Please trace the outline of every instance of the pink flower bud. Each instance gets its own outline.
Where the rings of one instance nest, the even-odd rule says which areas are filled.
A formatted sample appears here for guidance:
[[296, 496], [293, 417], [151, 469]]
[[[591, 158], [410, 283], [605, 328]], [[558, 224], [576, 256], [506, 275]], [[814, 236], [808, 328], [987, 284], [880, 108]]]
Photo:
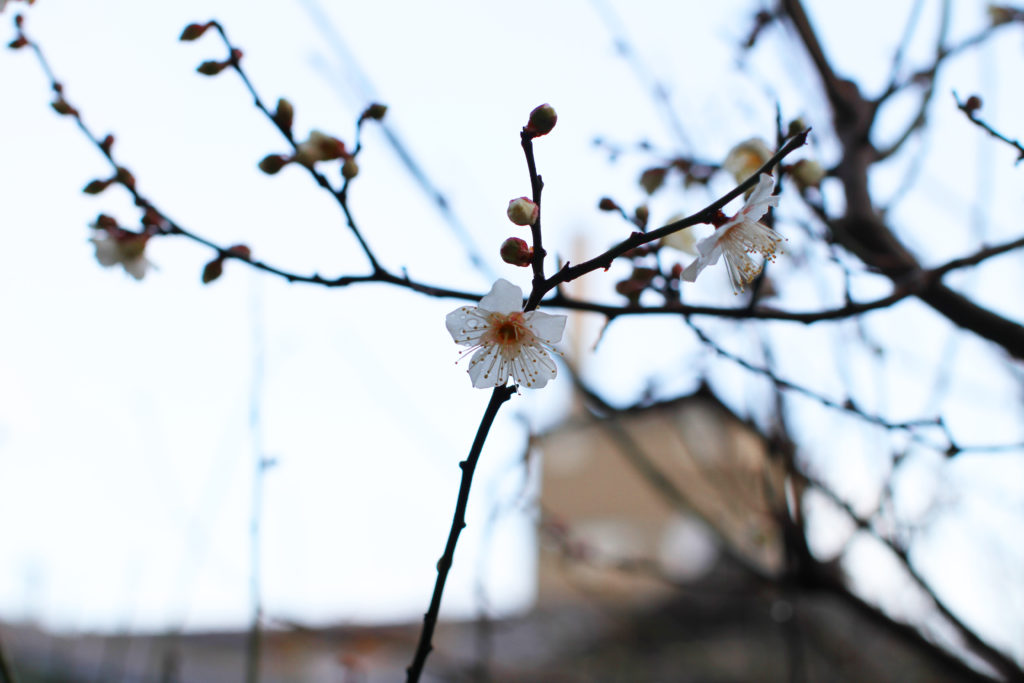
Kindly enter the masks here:
[[521, 226], [534, 225], [538, 219], [539, 215], [539, 206], [526, 197], [521, 197], [510, 201], [507, 210], [507, 215], [511, 222]]
[[508, 264], [523, 267], [529, 266], [532, 261], [533, 255], [533, 249], [522, 239], [515, 237], [510, 237], [503, 242], [500, 251], [501, 258]]
[[537, 107], [531, 112], [528, 123], [524, 130], [533, 137], [538, 137], [548, 134], [554, 127], [557, 121], [557, 115], [554, 109], [548, 104], [544, 104]]

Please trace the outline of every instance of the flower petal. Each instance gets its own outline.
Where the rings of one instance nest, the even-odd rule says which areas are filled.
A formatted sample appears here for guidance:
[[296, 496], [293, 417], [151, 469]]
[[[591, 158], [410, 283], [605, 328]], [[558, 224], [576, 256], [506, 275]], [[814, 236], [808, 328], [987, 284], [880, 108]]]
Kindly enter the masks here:
[[95, 256], [97, 261], [104, 267], [110, 267], [115, 265], [120, 262], [120, 252], [115, 241], [108, 237], [91, 237], [90, 240], [93, 244], [95, 248]]
[[454, 341], [461, 345], [476, 345], [486, 330], [486, 320], [481, 316], [479, 308], [472, 306], [463, 306], [451, 312], [446, 316], [445, 324]]
[[563, 315], [553, 315], [538, 311], [532, 311], [524, 314], [524, 319], [531, 330], [541, 341], [551, 344], [559, 342], [561, 340], [567, 320], [567, 316]]
[[505, 279], [498, 279], [494, 284], [490, 292], [479, 301], [479, 308], [489, 311], [507, 314], [516, 311], [523, 310], [523, 294], [521, 289]]
[[682, 279], [689, 282], [694, 282], [699, 274], [710, 263], [703, 257], [698, 257], [684, 269], [681, 275]]
[[510, 373], [505, 361], [501, 355], [499, 345], [491, 344], [481, 348], [471, 357], [468, 372], [474, 388], [486, 388], [499, 387], [504, 385]]
[[769, 207], [778, 206], [779, 197], [772, 194], [775, 183], [774, 177], [766, 173], [762, 173], [757, 184], [736, 218], [742, 217], [747, 220], [758, 221], [767, 211]]
[[734, 220], [731, 220], [716, 230], [715, 232], [699, 241], [696, 246], [698, 253], [701, 257], [711, 259], [709, 265], [713, 265], [717, 260], [717, 255], [721, 250], [719, 242], [723, 237], [727, 235], [730, 228], [738, 222]]
[[138, 257], [138, 258], [127, 260], [123, 262], [123, 266], [126, 272], [132, 276], [135, 280], [142, 280], [146, 273], [149, 265], [149, 263], [145, 257]]

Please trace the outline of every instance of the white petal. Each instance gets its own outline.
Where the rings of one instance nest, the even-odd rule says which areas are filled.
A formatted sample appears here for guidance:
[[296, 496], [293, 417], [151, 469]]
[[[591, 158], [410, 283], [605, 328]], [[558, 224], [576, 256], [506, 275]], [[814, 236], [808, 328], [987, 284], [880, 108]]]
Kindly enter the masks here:
[[780, 197], [772, 195], [775, 183], [774, 177], [766, 173], [762, 173], [757, 184], [743, 207], [737, 215], [737, 218], [744, 217], [748, 220], [757, 221], [766, 213], [769, 207], [777, 206]]
[[463, 306], [447, 314], [445, 321], [446, 327], [456, 343], [464, 345], [475, 345], [486, 330], [486, 323], [482, 316], [479, 308], [472, 306]]
[[551, 344], [559, 342], [562, 337], [567, 320], [567, 316], [563, 315], [553, 315], [538, 311], [532, 311], [524, 314], [524, 318], [527, 324], [536, 336], [543, 341]]
[[718, 258], [717, 254], [720, 250], [718, 243], [721, 238], [727, 234], [729, 229], [738, 222], [733, 219], [717, 229], [710, 235], [697, 243], [697, 249], [700, 256], [706, 258], [713, 258], [708, 265], [714, 264]]
[[89, 239], [95, 245], [95, 257], [100, 264], [105, 267], [110, 267], [120, 262], [121, 258], [121, 254], [114, 240], [106, 237], [93, 237]]
[[688, 265], [683, 271], [681, 275], [682, 279], [689, 282], [694, 282], [699, 274], [708, 264], [706, 260], [702, 257], [699, 257]]
[[532, 389], [539, 389], [543, 387], [558, 374], [558, 368], [555, 364], [555, 362], [545, 350], [541, 349], [536, 360], [536, 364], [532, 370], [532, 382], [525, 385]]
[[144, 256], [140, 256], [140, 257], [123, 262], [124, 270], [137, 280], [142, 280], [145, 275], [150, 264]]
[[499, 387], [504, 385], [509, 375], [509, 371], [504, 360], [501, 356], [499, 347], [495, 343], [479, 349], [471, 358], [468, 370], [474, 388], [486, 388]]
[[523, 294], [521, 289], [504, 279], [499, 279], [493, 285], [491, 291], [480, 300], [479, 307], [487, 311], [502, 313], [509, 313], [522, 310], [523, 306]]

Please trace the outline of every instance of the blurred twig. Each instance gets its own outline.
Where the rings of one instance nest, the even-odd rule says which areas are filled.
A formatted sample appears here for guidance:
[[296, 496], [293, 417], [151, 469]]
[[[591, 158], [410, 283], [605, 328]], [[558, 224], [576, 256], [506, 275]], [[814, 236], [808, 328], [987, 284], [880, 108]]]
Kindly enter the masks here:
[[980, 107], [980, 100], [971, 97], [963, 101], [955, 91], [953, 95], [958, 107], [967, 117], [972, 123], [986, 131], [990, 135], [1000, 140], [1014, 148], [1018, 154], [1018, 158], [1016, 162], [1019, 164], [1024, 158], [1024, 146], [1018, 139], [1012, 139], [998, 131], [985, 121], [977, 117], [977, 111]]

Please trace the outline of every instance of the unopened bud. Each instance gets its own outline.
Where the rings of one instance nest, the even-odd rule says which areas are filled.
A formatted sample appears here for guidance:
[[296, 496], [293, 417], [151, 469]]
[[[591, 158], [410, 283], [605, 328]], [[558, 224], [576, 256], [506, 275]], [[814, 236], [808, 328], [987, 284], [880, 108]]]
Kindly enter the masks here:
[[251, 260], [251, 250], [247, 245], [241, 244], [231, 246], [226, 251], [233, 256], [245, 260]]
[[360, 116], [360, 120], [370, 119], [379, 121], [383, 119], [388, 109], [387, 105], [377, 103], [373, 103], [366, 108]]
[[229, 62], [224, 62], [210, 60], [202, 62], [197, 68], [197, 71], [201, 74], [211, 76], [219, 74], [222, 70], [228, 66]]
[[600, 199], [598, 206], [599, 210], [604, 211], [619, 211], [620, 209], [619, 205], [615, 201], [608, 197], [604, 197]]
[[359, 172], [359, 168], [355, 158], [350, 156], [345, 159], [341, 169], [341, 174], [344, 179], [350, 180], [357, 176]]
[[12, 49], [18, 49], [24, 47], [28, 45], [28, 41], [23, 35], [19, 35], [16, 39], [8, 43], [8, 47]]
[[808, 128], [807, 124], [803, 119], [798, 117], [789, 122], [787, 129], [787, 137], [792, 137], [802, 132]]
[[294, 109], [291, 103], [287, 99], [279, 98], [273, 118], [275, 122], [283, 131], [290, 134], [294, 118]]
[[649, 282], [641, 280], [630, 278], [617, 283], [615, 287], [616, 292], [625, 297], [632, 305], [637, 305], [642, 293], [647, 287]]
[[983, 103], [980, 97], [976, 95], [971, 95], [964, 104], [964, 109], [967, 114], [973, 116], [974, 113], [981, 109]]
[[539, 216], [539, 206], [529, 199], [525, 197], [520, 197], [509, 202], [507, 210], [507, 215], [510, 221], [517, 225], [524, 226], [535, 224]]
[[640, 205], [635, 210], [635, 214], [634, 222], [638, 227], [645, 228], [649, 219], [649, 208], [645, 205]]
[[64, 115], [73, 115], [78, 113], [63, 97], [58, 97], [55, 101], [51, 103], [51, 107], [59, 114]]
[[1013, 21], [1017, 13], [1012, 7], [996, 5], [989, 5], [987, 9], [990, 21], [993, 26], [997, 26], [1003, 24]]
[[203, 284], [208, 284], [219, 278], [223, 272], [223, 257], [219, 257], [207, 263], [204, 267], [201, 278]]
[[132, 189], [135, 187], [136, 182], [132, 173], [127, 169], [123, 167], [118, 167], [117, 172], [115, 177], [117, 181], [127, 188]]
[[525, 267], [531, 264], [533, 256], [533, 249], [522, 239], [515, 237], [510, 237], [503, 242], [500, 249], [500, 254], [503, 261], [511, 265]]
[[282, 155], [276, 154], [266, 155], [259, 163], [258, 166], [260, 170], [269, 175], [273, 175], [279, 172], [283, 167], [289, 163], [290, 159]]
[[94, 180], [88, 183], [83, 189], [83, 193], [95, 195], [101, 193], [111, 184], [112, 180]]
[[341, 158], [349, 155], [343, 142], [336, 138], [314, 129], [310, 134], [309, 138], [298, 145], [295, 160], [304, 165], [310, 166], [319, 161], [326, 161]]
[[661, 187], [665, 180], [667, 173], [667, 168], [656, 167], [645, 170], [640, 176], [639, 183], [648, 195], [652, 194]]
[[193, 23], [186, 26], [182, 32], [179, 38], [180, 41], [192, 41], [197, 39], [202, 36], [205, 31], [210, 27], [210, 23], [202, 24]]
[[791, 175], [802, 190], [808, 187], [819, 187], [826, 175], [826, 171], [819, 162], [809, 159], [802, 159], [794, 164], [790, 170]]
[[533, 137], [537, 137], [545, 135], [551, 132], [557, 121], [557, 115], [554, 109], [548, 104], [544, 104], [535, 108], [531, 113], [525, 131]]

